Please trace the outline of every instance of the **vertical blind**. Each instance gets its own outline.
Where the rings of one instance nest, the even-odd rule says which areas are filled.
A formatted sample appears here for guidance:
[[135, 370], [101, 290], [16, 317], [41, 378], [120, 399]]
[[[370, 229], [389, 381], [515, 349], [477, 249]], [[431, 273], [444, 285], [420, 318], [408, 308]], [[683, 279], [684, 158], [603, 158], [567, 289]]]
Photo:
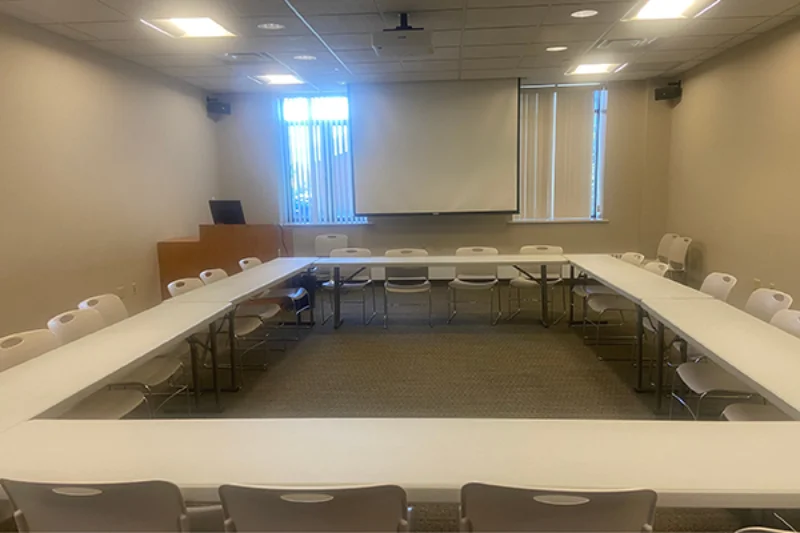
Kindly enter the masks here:
[[519, 220], [551, 220], [601, 217], [602, 170], [604, 162], [607, 91], [589, 87], [576, 87], [568, 88], [553, 87], [537, 89], [523, 89], [521, 94], [520, 155], [521, 202]]
[[354, 213], [352, 170], [352, 162], [350, 153], [348, 101], [346, 97], [295, 97], [283, 99], [281, 103], [281, 117], [284, 166], [282, 222], [286, 224], [349, 224], [366, 222], [365, 217], [356, 217]]

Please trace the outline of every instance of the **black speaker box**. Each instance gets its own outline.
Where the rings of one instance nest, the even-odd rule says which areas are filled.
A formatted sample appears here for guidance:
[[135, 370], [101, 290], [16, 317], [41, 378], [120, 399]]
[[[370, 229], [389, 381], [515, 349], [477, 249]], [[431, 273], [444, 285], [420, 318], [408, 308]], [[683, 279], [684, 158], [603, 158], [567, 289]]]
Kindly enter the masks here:
[[231, 115], [231, 104], [212, 100], [207, 102], [207, 113], [211, 114], [224, 115]]
[[658, 88], [655, 91], [655, 100], [657, 101], [678, 99], [682, 97], [683, 91], [682, 87], [678, 85], [670, 85], [670, 86]]

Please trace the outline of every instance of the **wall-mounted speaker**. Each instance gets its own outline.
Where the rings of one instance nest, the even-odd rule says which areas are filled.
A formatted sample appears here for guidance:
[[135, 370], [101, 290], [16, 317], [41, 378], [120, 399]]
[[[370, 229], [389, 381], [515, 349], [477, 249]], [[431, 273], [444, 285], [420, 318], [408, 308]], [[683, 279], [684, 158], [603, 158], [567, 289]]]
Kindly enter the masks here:
[[681, 81], [672, 83], [668, 84], [668, 86], [655, 89], [655, 101], [672, 100], [679, 99], [683, 96], [683, 91]]
[[211, 97], [207, 97], [207, 113], [214, 115], [231, 115], [231, 107], [230, 103], [223, 102], [216, 98]]

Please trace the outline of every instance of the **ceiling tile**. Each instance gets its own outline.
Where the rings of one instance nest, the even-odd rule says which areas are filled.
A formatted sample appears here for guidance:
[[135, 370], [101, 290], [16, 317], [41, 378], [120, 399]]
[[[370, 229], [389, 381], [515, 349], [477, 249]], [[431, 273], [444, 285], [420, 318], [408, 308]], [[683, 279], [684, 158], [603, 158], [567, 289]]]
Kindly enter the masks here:
[[378, 11], [373, 0], [338, 0], [334, 1], [328, 0], [292, 0], [292, 4], [304, 17], [316, 15], [331, 15], [348, 14], [377, 13]]
[[384, 24], [382, 18], [376, 13], [374, 14], [342, 15], [310, 16], [305, 19], [319, 34], [365, 33], [379, 32], [384, 29]]
[[64, 36], [74, 40], [80, 41], [97, 40], [92, 36], [77, 30], [67, 25], [57, 24], [46, 24], [41, 26], [44, 29]]
[[407, 72], [429, 72], [452, 71], [459, 71], [459, 61], [408, 61], [403, 63], [403, 69]]
[[[445, 11], [425, 11], [414, 13], [409, 17], [409, 21], [410, 25], [430, 31], [459, 30], [464, 26], [464, 10], [447, 10]], [[400, 22], [388, 16], [389, 27], [394, 27]]]
[[217, 66], [213, 67], [161, 67], [156, 69], [171, 76], [178, 77], [204, 77], [227, 76], [231, 75], [233, 71], [228, 66]]
[[518, 7], [541, 5], [548, 5], [552, 3], [551, 0], [467, 0], [467, 4], [469, 8]]
[[[571, 57], [582, 54], [589, 50], [594, 45], [594, 41], [585, 41], [583, 42], [577, 42], [561, 43], [557, 42], [549, 43], [535, 43], [526, 47], [526, 55], [533, 55], [564, 56]], [[548, 52], [547, 48], [554, 46], [566, 46], [567, 50], [560, 52]]]
[[57, 23], [80, 22], [119, 21], [127, 18], [124, 14], [95, 0], [33, 0], [15, 1], [0, 1], [0, 12], [7, 14], [31, 23]]
[[128, 58], [131, 60], [146, 66], [153, 67], [202, 67], [223, 66], [224, 64], [221, 58], [216, 57], [212, 55], [177, 55], [167, 54], [165, 55], [135, 56]]
[[741, 17], [767, 17], [781, 14], [787, 10], [794, 7], [798, 4], [797, 0], [723, 0], [701, 17], [704, 18]]
[[548, 68], [546, 69], [534, 69], [524, 71], [523, 84], [544, 84], [565, 82], [566, 81], [575, 82], [576, 80], [568, 78], [564, 73], [565, 69], [555, 68]]
[[336, 53], [345, 63], [374, 62], [379, 62], [387, 59], [379, 57], [374, 50], [370, 48], [370, 49], [362, 50], [342, 51]]
[[485, 45], [514, 44], [524, 44], [531, 41], [532, 36], [536, 34], [536, 28], [530, 27], [525, 27], [521, 28], [493, 29], [486, 29], [466, 30], [464, 33], [464, 46]]
[[[573, 1], [567, 4], [555, 3], [548, 12], [544, 22], [546, 24], [601, 23], [611, 23], [619, 21], [635, 4], [635, 0], [630, 1], [604, 2], [587, 2], [581, 3]], [[577, 19], [571, 16], [572, 13], [580, 10], [594, 10], [598, 11], [598, 15], [585, 19]]]
[[316, 56], [318, 52], [325, 50], [324, 46], [314, 36], [287, 36], [279, 37], [264, 37], [241, 39], [234, 39], [230, 47], [232, 51], [247, 52], [271, 52], [278, 53], [282, 52], [305, 53], [309, 53]]
[[725, 49], [734, 47], [751, 40], [760, 35], [755, 33], [751, 34], [746, 33], [731, 38], [719, 47]]
[[125, 14], [130, 18], [135, 19], [143, 18], [148, 19], [178, 17], [210, 17], [224, 24], [237, 16], [237, 12], [233, 10], [227, 0], [102, 0], [103, 3]]
[[535, 6], [533, 7], [501, 8], [497, 9], [468, 9], [466, 15], [466, 28], [491, 28], [506, 27], [535, 26], [541, 23], [549, 9], [544, 6]]
[[470, 59], [462, 61], [462, 68], [466, 70], [476, 70], [499, 69], [517, 69], [520, 63], [520, 57], [515, 58], [504, 58], [482, 59]]
[[576, 57], [565, 56], [560, 54], [553, 54], [544, 56], [546, 55], [523, 57], [519, 65], [520, 68], [553, 68], [557, 67], [566, 69]]
[[654, 42], [650, 47], [660, 50], [681, 50], [704, 49], [713, 48], [718, 46], [730, 39], [730, 36], [723, 35], [719, 36], [696, 36], [690, 37], [676, 36], [660, 39]]
[[742, 18], [710, 19], [699, 18], [688, 21], [679, 34], [687, 36], [702, 35], [733, 35], [745, 32], [756, 27], [768, 19], [764, 17], [746, 17]]
[[350, 65], [349, 67], [353, 74], [371, 74], [378, 73], [401, 72], [403, 71], [403, 65], [399, 62], [383, 62], [381, 63], [361, 63]]
[[441, 31], [439, 32], [434, 32], [433, 37], [433, 43], [434, 47], [447, 47], [460, 46], [462, 41], [462, 31]]
[[406, 12], [413, 13], [419, 11], [462, 9], [464, 6], [464, 0], [376, 0], [379, 7], [383, 12], [395, 13], [400, 12]]
[[236, 75], [245, 76], [282, 75], [287, 74], [295, 74], [291, 70], [277, 62], [269, 62], [271, 63], [244, 65], [235, 65], [230, 67], [231, 71]]
[[536, 37], [534, 42], [547, 43], [557, 43], [579, 41], [593, 41], [601, 37], [608, 28], [607, 24], [586, 23], [588, 24], [574, 24], [562, 25], [542, 26]]
[[329, 35], [325, 36], [325, 41], [333, 50], [341, 50], [364, 49], [371, 48], [371, 36], [367, 33], [363, 33], [361, 34], [345, 34]]
[[508, 57], [518, 57], [524, 54], [527, 48], [526, 45], [500, 45], [478, 46], [464, 46], [462, 53], [464, 58], [485, 58]]
[[686, 22], [682, 20], [657, 20], [653, 21], [631, 21], [616, 23], [606, 36], [607, 39], [649, 39], [654, 38], [667, 37], [675, 34], [685, 26]]
[[649, 51], [639, 57], [638, 61], [651, 63], [658, 62], [684, 62], [689, 61], [697, 57], [703, 51], [693, 50], [656, 51]]
[[790, 16], [778, 16], [772, 18], [750, 30], [750, 32], [762, 33], [766, 32], [783, 25], [796, 19], [796, 17]]
[[624, 72], [664, 72], [675, 68], [680, 63], [676, 62], [646, 62], [636, 62], [629, 64], [629, 66], [625, 68]]
[[142, 39], [152, 37], [153, 30], [138, 21], [126, 21], [124, 22], [108, 22], [78, 23], [68, 24], [71, 28], [100, 40], [123, 40]]
[[119, 41], [90, 41], [86, 42], [92, 46], [123, 57], [146, 55], [157, 55], [171, 52], [160, 40], [121, 40]]
[[[305, 35], [311, 35], [310, 31], [300, 19], [294, 16], [289, 17], [283, 16], [262, 16], [258, 17], [240, 18], [231, 21], [229, 30], [241, 36], [250, 37], [284, 36]], [[285, 29], [279, 30], [266, 30], [258, 28], [258, 25], [264, 23], [275, 23], [283, 25]]]
[[272, 15], [281, 16], [288, 16], [293, 15], [292, 11], [288, 8], [283, 0], [228, 0], [231, 6], [239, 16], [268, 16]]
[[498, 79], [519, 78], [519, 71], [515, 69], [508, 69], [504, 70], [496, 69], [491, 69], [489, 70], [471, 70], [463, 71], [461, 75], [461, 79]]
[[460, 56], [460, 47], [439, 47], [434, 49], [434, 53], [429, 55], [404, 58], [404, 61], [427, 60], [439, 60], [443, 61], [450, 60], [457, 60]]

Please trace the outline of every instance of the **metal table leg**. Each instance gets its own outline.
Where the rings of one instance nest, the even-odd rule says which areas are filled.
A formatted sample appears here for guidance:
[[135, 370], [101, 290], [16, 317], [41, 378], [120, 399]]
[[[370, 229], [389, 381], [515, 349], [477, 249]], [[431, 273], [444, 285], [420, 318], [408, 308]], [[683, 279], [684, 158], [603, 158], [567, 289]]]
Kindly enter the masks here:
[[192, 383], [195, 407], [199, 407], [201, 392], [201, 385], [199, 375], [199, 358], [197, 342], [193, 339], [189, 339], [191, 363], [191, 371]]
[[212, 380], [215, 398], [215, 402], [218, 409], [221, 409], [221, 394], [220, 385], [218, 377], [219, 366], [218, 363], [218, 355], [217, 332], [214, 322], [209, 325], [209, 341], [212, 365]]
[[548, 301], [548, 278], [547, 276], [548, 272], [546, 263], [545, 264], [540, 265], [540, 277], [541, 298], [541, 313], [542, 315], [541, 320], [542, 324], [545, 328], [549, 328]]
[[568, 287], [569, 293], [569, 299], [568, 303], [569, 307], [569, 326], [573, 325], [574, 321], [574, 294], [573, 290], [575, 286], [575, 270], [574, 265], [570, 265], [569, 276], [570, 282]]
[[228, 314], [229, 344], [230, 362], [231, 367], [230, 371], [231, 389], [235, 391], [239, 389], [237, 374], [236, 349], [235, 324], [235, 310]]
[[337, 329], [341, 326], [341, 298], [340, 300], [341, 292], [341, 272], [339, 266], [333, 268], [333, 279], [334, 285], [333, 296], [334, 300], [333, 305], [333, 312], [334, 328]]
[[643, 360], [644, 342], [644, 310], [640, 305], [636, 305], [637, 316], [636, 327], [636, 363], [637, 367], [636, 372], [636, 385], [635, 390], [642, 393], [645, 389], [643, 384], [644, 378], [644, 364]]
[[657, 344], [656, 370], [655, 393], [655, 410], [657, 414], [661, 411], [663, 398], [663, 376], [665, 352], [664, 340], [665, 334], [664, 324], [659, 322], [657, 326], [656, 342]]

